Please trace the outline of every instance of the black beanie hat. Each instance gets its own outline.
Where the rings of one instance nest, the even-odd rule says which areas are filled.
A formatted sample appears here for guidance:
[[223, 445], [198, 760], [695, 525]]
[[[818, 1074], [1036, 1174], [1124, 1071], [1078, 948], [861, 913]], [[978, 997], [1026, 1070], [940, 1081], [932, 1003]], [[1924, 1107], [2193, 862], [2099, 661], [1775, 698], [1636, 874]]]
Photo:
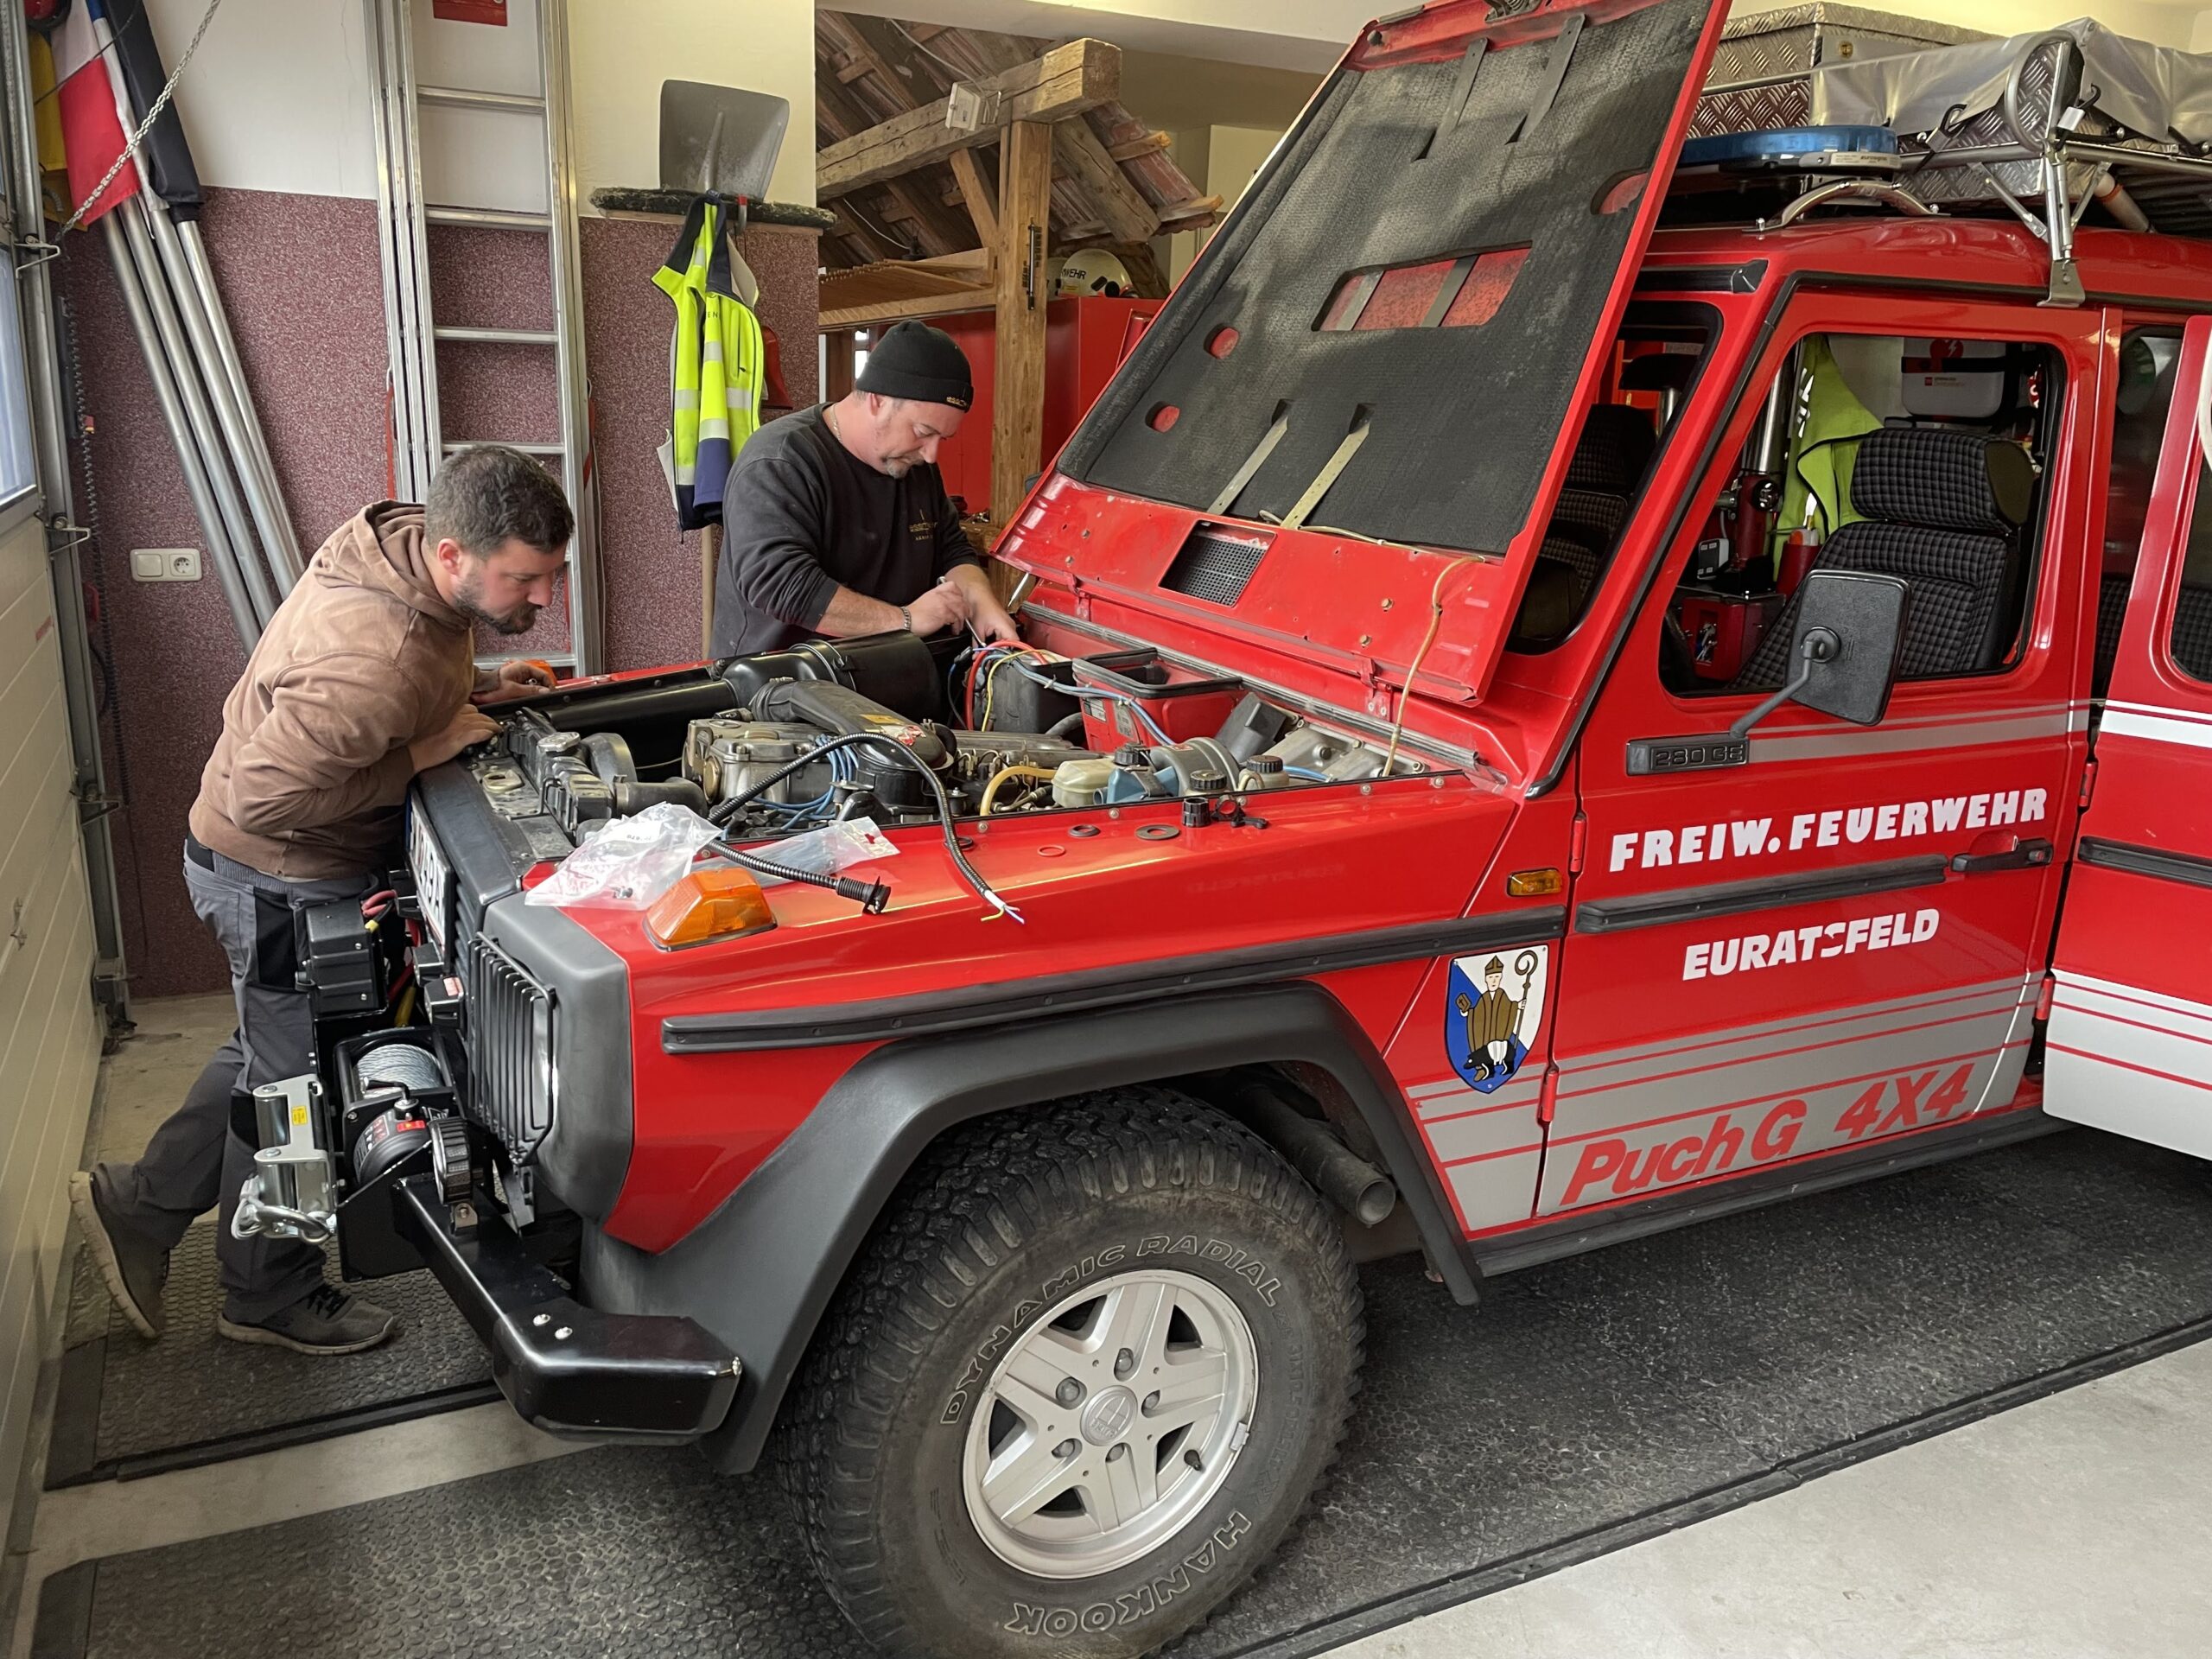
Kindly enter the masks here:
[[973, 395], [971, 371], [964, 354], [950, 334], [916, 320], [899, 321], [869, 348], [868, 360], [855, 383], [859, 390], [880, 395], [948, 405], [964, 410], [971, 405]]

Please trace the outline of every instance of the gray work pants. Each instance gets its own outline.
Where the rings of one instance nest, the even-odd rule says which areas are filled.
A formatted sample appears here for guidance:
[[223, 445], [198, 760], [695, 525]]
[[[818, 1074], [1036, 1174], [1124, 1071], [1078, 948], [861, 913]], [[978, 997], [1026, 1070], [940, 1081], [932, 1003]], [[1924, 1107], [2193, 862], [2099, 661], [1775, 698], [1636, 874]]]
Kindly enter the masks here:
[[368, 876], [310, 881], [282, 880], [215, 854], [188, 846], [183, 873], [196, 912], [226, 953], [238, 1017], [237, 1027], [188, 1092], [183, 1106], [159, 1128], [136, 1163], [100, 1165], [92, 1174], [102, 1205], [114, 1223], [163, 1249], [175, 1249], [196, 1217], [218, 1207], [217, 1250], [227, 1318], [237, 1323], [260, 1323], [290, 1306], [323, 1281], [323, 1251], [295, 1241], [233, 1237], [229, 1224], [252, 1167], [252, 1147], [232, 1131], [232, 1092], [305, 1072], [312, 1062], [313, 1020], [309, 997], [293, 982], [292, 912], [303, 906], [368, 894]]

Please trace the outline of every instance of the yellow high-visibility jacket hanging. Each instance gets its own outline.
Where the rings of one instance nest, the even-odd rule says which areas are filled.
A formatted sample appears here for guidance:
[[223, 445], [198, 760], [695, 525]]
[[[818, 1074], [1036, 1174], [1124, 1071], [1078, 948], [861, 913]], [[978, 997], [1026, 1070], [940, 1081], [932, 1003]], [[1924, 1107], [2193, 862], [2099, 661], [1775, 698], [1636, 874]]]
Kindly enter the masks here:
[[709, 194], [695, 200], [671, 254], [652, 280], [674, 302], [676, 315], [671, 355], [672, 387], [671, 474], [680, 528], [690, 530], [721, 521], [724, 486], [734, 456], [758, 427], [765, 381], [766, 346], [758, 317], [734, 293], [728, 240], [721, 232], [726, 209], [722, 198]]

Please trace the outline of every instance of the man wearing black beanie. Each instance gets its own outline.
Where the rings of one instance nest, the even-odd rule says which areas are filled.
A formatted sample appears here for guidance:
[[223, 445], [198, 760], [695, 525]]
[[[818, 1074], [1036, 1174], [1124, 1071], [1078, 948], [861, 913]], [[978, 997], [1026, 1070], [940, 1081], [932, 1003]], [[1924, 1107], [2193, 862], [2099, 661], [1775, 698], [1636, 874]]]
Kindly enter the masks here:
[[986, 640], [1019, 638], [960, 527], [935, 463], [938, 446], [957, 430], [973, 398], [969, 365], [950, 334], [909, 320], [894, 325], [873, 346], [853, 391], [838, 402], [796, 411], [760, 428], [741, 449], [731, 468], [724, 499], [724, 543], [718, 569], [713, 649], [716, 657], [774, 650], [812, 637], [842, 638], [906, 628], [923, 635], [966, 625]]

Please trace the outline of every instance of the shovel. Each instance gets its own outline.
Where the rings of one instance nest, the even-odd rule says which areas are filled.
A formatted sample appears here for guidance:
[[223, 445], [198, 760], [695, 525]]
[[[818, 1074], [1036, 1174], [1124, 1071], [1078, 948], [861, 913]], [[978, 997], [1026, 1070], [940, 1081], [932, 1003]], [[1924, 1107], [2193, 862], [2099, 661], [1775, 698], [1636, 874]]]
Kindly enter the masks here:
[[[742, 231], [745, 204], [764, 198], [789, 124], [788, 99], [744, 89], [672, 79], [663, 83], [660, 107], [659, 167], [661, 188], [696, 194], [714, 194], [738, 200], [737, 232]], [[738, 251], [733, 232], [729, 248], [734, 289], [747, 307], [758, 307], [759, 282]]]

